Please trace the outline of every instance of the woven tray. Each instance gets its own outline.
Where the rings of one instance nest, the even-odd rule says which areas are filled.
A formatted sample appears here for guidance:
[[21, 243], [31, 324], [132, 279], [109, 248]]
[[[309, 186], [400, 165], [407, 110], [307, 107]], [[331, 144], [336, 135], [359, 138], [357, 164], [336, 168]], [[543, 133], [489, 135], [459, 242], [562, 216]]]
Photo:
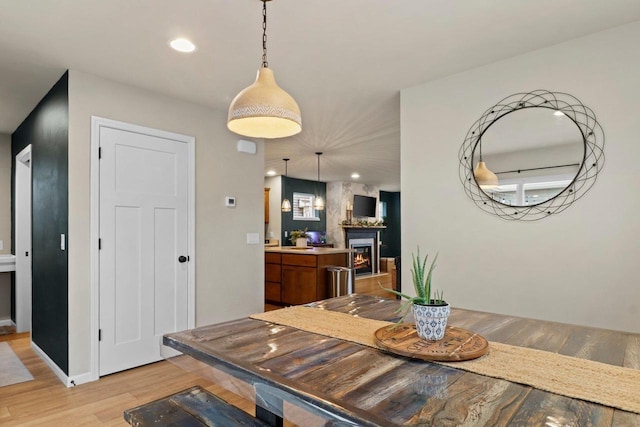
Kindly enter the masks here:
[[403, 323], [399, 325], [380, 328], [374, 332], [376, 344], [385, 350], [400, 355], [427, 361], [440, 361], [447, 362], [468, 360], [477, 358], [485, 354], [488, 350], [488, 343], [485, 338], [471, 331], [456, 327], [447, 327], [443, 339], [436, 341], [423, 340], [418, 336], [413, 323]]

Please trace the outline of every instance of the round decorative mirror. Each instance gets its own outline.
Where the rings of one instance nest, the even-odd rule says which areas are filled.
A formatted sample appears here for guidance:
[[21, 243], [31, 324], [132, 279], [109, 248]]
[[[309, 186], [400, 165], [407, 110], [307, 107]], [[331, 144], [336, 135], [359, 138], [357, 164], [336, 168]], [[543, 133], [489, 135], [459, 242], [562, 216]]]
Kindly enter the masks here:
[[564, 210], [591, 187], [604, 163], [604, 135], [602, 129], [595, 119], [595, 114], [574, 97], [564, 93], [540, 90], [532, 92], [511, 95], [486, 111], [470, 129], [460, 150], [460, 176], [467, 195], [482, 209], [505, 219], [526, 220], [536, 220]]

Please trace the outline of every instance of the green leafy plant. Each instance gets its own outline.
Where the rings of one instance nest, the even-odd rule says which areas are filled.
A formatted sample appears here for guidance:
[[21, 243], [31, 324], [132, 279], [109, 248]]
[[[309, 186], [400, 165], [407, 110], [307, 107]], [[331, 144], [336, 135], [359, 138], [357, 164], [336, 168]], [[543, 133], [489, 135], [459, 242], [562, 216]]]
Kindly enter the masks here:
[[290, 236], [290, 240], [292, 244], [295, 244], [297, 239], [300, 238], [306, 238], [308, 237], [307, 228], [303, 229], [305, 230], [297, 230], [291, 231]]
[[443, 291], [432, 290], [432, 280], [433, 272], [435, 268], [438, 255], [437, 253], [427, 271], [427, 267], [428, 254], [422, 259], [420, 253], [420, 248], [418, 247], [416, 255], [412, 252], [412, 265], [411, 274], [416, 296], [411, 296], [401, 292], [379, 286], [386, 290], [407, 300], [398, 308], [397, 313], [402, 313], [402, 316], [398, 323], [402, 323], [408, 314], [413, 304], [426, 305], [445, 305], [446, 303], [443, 298]]

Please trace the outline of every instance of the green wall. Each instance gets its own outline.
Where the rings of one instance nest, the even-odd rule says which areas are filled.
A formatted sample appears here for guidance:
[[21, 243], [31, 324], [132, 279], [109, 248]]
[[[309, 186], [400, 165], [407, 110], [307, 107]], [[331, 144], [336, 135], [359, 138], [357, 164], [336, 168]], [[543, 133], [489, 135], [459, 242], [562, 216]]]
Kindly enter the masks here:
[[[283, 246], [293, 245], [288, 238], [290, 231], [307, 228], [310, 231], [326, 231], [326, 206], [325, 210], [319, 211], [320, 221], [309, 221], [293, 220], [293, 212], [282, 212], [281, 233], [281, 241]], [[293, 204], [293, 192], [306, 193], [320, 196], [324, 199], [326, 205], [326, 183], [322, 182], [305, 180], [286, 177], [282, 177], [282, 198], [288, 198]], [[285, 232], [288, 235], [285, 237]]]
[[[68, 375], [68, 252], [60, 249], [61, 234], [68, 235], [68, 73], [65, 73], [17, 129], [12, 135], [13, 172], [12, 177], [12, 217], [13, 213], [15, 178], [15, 156], [27, 146], [32, 144], [32, 251], [32, 321], [31, 340], [57, 364], [64, 373]], [[12, 250], [15, 250], [15, 230], [12, 224]]]

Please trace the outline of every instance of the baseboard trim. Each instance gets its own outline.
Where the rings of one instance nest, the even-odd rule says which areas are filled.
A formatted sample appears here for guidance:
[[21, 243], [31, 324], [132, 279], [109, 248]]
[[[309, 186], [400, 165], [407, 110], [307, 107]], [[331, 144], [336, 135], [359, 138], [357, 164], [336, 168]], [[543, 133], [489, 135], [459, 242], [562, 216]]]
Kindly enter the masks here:
[[10, 319], [4, 319], [0, 320], [0, 326], [16, 326], [14, 322]]
[[35, 353], [39, 356], [58, 378], [66, 387], [72, 387], [81, 384], [93, 381], [95, 380], [92, 377], [91, 373], [86, 373], [69, 377], [65, 374], [49, 356], [39, 347], [31, 340], [31, 347]]

